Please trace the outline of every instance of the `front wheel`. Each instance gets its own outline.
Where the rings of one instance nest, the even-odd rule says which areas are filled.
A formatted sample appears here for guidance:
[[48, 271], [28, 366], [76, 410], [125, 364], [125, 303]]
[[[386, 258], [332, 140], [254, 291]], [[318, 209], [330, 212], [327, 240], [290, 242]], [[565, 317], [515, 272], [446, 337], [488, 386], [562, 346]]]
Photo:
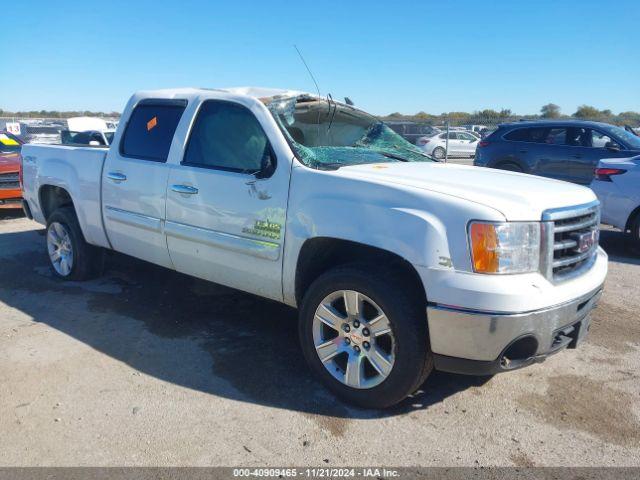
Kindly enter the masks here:
[[300, 315], [300, 340], [305, 357], [312, 370], [329, 389], [346, 401], [367, 408], [386, 408], [399, 402], [415, 391], [424, 381], [434, 367], [428, 341], [426, 313], [421, 301], [399, 276], [359, 266], [337, 268], [323, 275], [311, 285], [304, 298]]

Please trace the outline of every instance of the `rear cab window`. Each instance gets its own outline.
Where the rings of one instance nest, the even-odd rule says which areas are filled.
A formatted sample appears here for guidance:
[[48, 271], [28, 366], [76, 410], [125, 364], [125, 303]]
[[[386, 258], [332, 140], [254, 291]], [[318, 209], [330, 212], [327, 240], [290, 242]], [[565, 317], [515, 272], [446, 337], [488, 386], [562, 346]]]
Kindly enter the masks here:
[[159, 162], [166, 162], [175, 131], [187, 104], [186, 100], [147, 99], [140, 102], [134, 109], [128, 121], [120, 146], [120, 154], [124, 157], [134, 158]]

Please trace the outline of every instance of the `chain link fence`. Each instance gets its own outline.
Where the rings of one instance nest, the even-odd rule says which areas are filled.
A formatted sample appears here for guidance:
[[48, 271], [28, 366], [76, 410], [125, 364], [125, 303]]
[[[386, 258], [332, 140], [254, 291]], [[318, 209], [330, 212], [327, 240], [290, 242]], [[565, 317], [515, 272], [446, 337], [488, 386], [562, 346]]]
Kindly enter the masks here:
[[0, 117], [0, 131], [6, 131], [18, 137], [26, 143], [51, 144], [58, 144], [63, 143], [63, 137], [66, 132], [75, 131], [82, 131], [82, 132], [95, 130], [100, 132], [115, 130], [120, 119], [112, 117], [76, 117], [67, 119], [61, 118], [31, 118], [9, 117]]

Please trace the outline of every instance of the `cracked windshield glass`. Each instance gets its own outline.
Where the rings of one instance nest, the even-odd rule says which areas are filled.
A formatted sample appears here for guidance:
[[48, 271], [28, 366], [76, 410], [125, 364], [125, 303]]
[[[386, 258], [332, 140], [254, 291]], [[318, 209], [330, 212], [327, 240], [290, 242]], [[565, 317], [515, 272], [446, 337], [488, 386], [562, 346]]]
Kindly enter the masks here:
[[392, 130], [375, 117], [345, 104], [338, 103], [330, 99], [318, 99], [307, 95], [295, 98], [278, 99], [267, 105], [285, 134], [289, 138], [301, 161], [311, 167], [321, 169], [333, 169], [348, 165], [375, 163], [398, 162], [432, 161], [432, 159]]

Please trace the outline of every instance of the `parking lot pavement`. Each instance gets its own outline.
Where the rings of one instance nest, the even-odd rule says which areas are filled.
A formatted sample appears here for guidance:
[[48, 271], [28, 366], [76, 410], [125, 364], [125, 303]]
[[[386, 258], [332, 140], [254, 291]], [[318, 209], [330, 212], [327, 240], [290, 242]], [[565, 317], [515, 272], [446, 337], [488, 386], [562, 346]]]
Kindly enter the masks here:
[[611, 253], [610, 276], [588, 340], [580, 349], [563, 352], [538, 365], [488, 379], [435, 373], [422, 391], [397, 408], [385, 412], [356, 410], [335, 400], [310, 377], [297, 344], [296, 312], [279, 304], [191, 278], [120, 255], [109, 255], [103, 277], [87, 283], [63, 283], [49, 273], [41, 228], [36, 223], [0, 211], [0, 465], [227, 465], [262, 466], [307, 465], [325, 466], [534, 465], [640, 465], [640, 253], [630, 253], [626, 239], [619, 232], [603, 231], [602, 244]]

